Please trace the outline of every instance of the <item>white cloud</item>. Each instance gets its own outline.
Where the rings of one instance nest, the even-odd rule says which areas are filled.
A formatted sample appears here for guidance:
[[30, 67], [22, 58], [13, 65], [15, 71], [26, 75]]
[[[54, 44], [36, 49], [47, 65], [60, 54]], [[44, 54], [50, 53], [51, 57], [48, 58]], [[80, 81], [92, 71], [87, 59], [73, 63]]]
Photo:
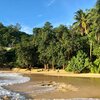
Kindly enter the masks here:
[[32, 34], [32, 28], [28, 26], [24, 25], [21, 26], [21, 31], [25, 32], [29, 34]]
[[52, 5], [56, 0], [51, 0], [47, 5], [48, 7]]

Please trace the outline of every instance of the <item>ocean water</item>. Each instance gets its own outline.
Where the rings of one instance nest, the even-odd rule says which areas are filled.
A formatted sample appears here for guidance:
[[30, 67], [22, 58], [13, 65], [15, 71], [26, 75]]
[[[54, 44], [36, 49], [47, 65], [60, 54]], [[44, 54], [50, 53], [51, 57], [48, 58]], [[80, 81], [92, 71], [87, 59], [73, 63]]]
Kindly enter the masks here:
[[29, 77], [25, 77], [20, 74], [14, 73], [0, 73], [0, 100], [1, 100], [3, 96], [7, 96], [11, 97], [11, 100], [25, 100], [26, 98], [22, 95], [19, 93], [13, 92], [2, 87], [4, 86], [16, 84], [28, 82], [30, 79]]
[[[16, 84], [24, 83], [29, 81], [31, 79], [28, 77], [24, 77], [23, 75], [16, 73], [0, 73], [0, 100], [2, 100], [3, 95], [4, 96], [8, 96], [12, 98], [9, 100], [27, 100], [24, 95], [22, 95], [19, 93], [14, 92], [6, 89], [2, 87], [4, 86]], [[56, 87], [48, 86], [41, 86], [41, 84], [36, 84], [32, 85], [32, 87], [33, 91], [30, 92], [40, 94], [42, 93], [45, 93], [49, 91], [54, 91]], [[100, 99], [96, 98], [98, 99], [94, 98], [73, 98], [69, 99], [59, 99], [62, 100], [100, 100]], [[40, 77], [33, 77], [37, 79], [36, 80], [38, 80], [38, 78], [40, 78]], [[41, 75], [41, 80], [43, 80], [43, 76], [42, 77]], [[47, 79], [51, 80], [49, 78], [51, 77], [48, 78], [47, 76]], [[58, 99], [52, 99], [55, 100], [60, 100]], [[68, 77], [67, 79], [67, 84], [68, 82]], [[76, 83], [78, 81], [77, 79]], [[51, 78], [53, 78], [52, 76]], [[46, 80], [46, 78], [44, 79]], [[44, 100], [46, 100], [45, 98]], [[80, 78], [79, 79], [80, 81]], [[69, 81], [70, 83], [70, 80]], [[71, 81], [72, 83], [72, 80]], [[90, 83], [89, 84], [90, 86]]]

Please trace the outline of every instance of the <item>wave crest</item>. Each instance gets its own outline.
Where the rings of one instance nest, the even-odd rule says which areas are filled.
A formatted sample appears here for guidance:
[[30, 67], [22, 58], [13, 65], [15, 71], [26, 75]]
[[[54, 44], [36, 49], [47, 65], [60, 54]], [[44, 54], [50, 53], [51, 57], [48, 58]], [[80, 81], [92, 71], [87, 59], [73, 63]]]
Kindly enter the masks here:
[[6, 96], [11, 97], [11, 100], [15, 100], [16, 99], [21, 100], [25, 100], [25, 97], [23, 96], [19, 93], [13, 92], [9, 90], [4, 89], [3, 86], [11, 85], [16, 84], [28, 82], [30, 79], [29, 77], [25, 77], [20, 74], [14, 73], [0, 73], [0, 78], [2, 78], [0, 81], [0, 98], [1, 100], [3, 96]]

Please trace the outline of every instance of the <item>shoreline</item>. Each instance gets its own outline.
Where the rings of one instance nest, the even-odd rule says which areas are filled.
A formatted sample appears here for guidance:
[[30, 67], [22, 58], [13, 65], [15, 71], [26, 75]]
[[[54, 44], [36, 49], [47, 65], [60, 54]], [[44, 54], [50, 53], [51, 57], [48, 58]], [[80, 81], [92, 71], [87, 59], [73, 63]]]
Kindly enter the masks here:
[[16, 68], [11, 71], [7, 70], [9, 71], [4, 70], [0, 70], [0, 72], [6, 72], [4, 73], [9, 72], [7, 73], [11, 72], [9, 73], [15, 73], [28, 74], [28, 75], [31, 74], [37, 74], [41, 75], [39, 74], [46, 75], [53, 76], [57, 76], [61, 77], [59, 76], [68, 77], [77, 77], [82, 78], [80, 77], [85, 78], [100, 78], [100, 74], [88, 73], [84, 73], [78, 74], [70, 72], [66, 72], [65, 70], [59, 70], [59, 73], [58, 70], [54, 70], [56, 71], [52, 70], [48, 71], [46, 70], [42, 71], [42, 69], [32, 69], [31, 71], [24, 69], [20, 69]]
[[[87, 74], [79, 74], [67, 73], [66, 71], [62, 70], [59, 71], [59, 72], [51, 70], [49, 71], [39, 71], [42, 69], [37, 69], [33, 70], [30, 72], [31, 71], [26, 71], [26, 69], [22, 69], [18, 70], [19, 69], [14, 69], [11, 71], [3, 71], [1, 72], [8, 73], [17, 73], [30, 77], [31, 80], [30, 81], [19, 85], [20, 84], [11, 85], [10, 87], [10, 85], [6, 87], [9, 90], [24, 94], [25, 94], [26, 97], [30, 99], [30, 98], [34, 99], [32, 98], [39, 100], [37, 99], [42, 100], [39, 98], [51, 99], [55, 99], [53, 98], [58, 99], [58, 98], [60, 99], [67, 98], [65, 99], [74, 98], [79, 98], [77, 97], [85, 98], [100, 98], [100, 94], [99, 96], [100, 91], [99, 89], [100, 87], [99, 82], [100, 84], [99, 77], [100, 79], [100, 74], [89, 74], [89, 72], [87, 76]], [[45, 91], [42, 93], [36, 90], [42, 89], [43, 88], [43, 90], [49, 88], [46, 86], [47, 87], [40, 87], [42, 83], [43, 85], [46, 81], [47, 85], [50, 81], [50, 83], [53, 82], [59, 83], [61, 85], [58, 85], [58, 91], [57, 89], [53, 91], [51, 91], [45, 92]], [[86, 78], [75, 78], [77, 77], [91, 77], [94, 79], [90, 80], [89, 78], [84, 79]], [[95, 91], [90, 92], [90, 89], [95, 90]], [[95, 82], [94, 78], [96, 78], [97, 82]], [[37, 83], [40, 86], [38, 87], [37, 88]], [[96, 85], [98, 87], [93, 87]], [[57, 77], [52, 77], [52, 76], [56, 76]], [[65, 77], [60, 77], [60, 76], [64, 76]], [[68, 79], [65, 78], [68, 77]], [[92, 99], [94, 100], [96, 99]]]

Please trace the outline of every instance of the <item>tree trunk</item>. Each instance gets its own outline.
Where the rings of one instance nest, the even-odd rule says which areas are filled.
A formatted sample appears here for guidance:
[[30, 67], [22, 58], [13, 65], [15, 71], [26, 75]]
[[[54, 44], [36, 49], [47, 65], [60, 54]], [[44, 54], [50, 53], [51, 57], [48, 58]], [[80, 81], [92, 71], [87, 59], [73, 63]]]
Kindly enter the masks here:
[[48, 69], [47, 68], [46, 64], [44, 64], [44, 70]]
[[65, 65], [63, 63], [63, 71], [65, 69]]
[[100, 43], [100, 35], [98, 34], [97, 33], [96, 38], [97, 42]]
[[91, 40], [90, 45], [90, 58], [92, 61], [92, 51], [93, 45]]
[[46, 66], [48, 71], [49, 71], [49, 67], [47, 63]]
[[85, 34], [88, 34], [87, 25], [85, 27]]
[[52, 70], [55, 70], [54, 65], [52, 62]]

